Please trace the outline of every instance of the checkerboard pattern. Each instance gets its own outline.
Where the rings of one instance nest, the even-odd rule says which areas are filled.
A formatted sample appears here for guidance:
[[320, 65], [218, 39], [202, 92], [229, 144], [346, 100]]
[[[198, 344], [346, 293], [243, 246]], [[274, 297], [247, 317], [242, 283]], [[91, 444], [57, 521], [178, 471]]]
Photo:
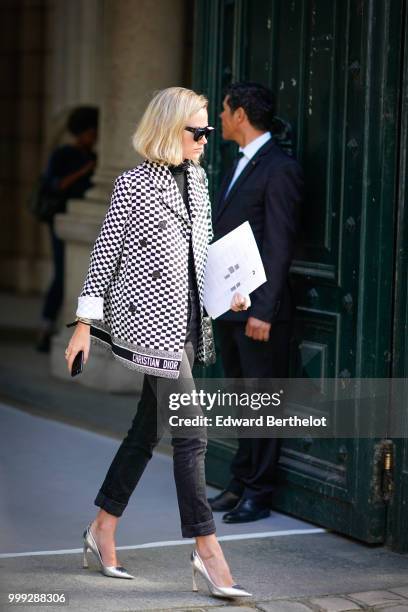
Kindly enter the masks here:
[[[183, 351], [187, 325], [188, 265], [189, 244], [192, 239], [195, 266], [202, 314], [204, 275], [209, 243], [212, 239], [211, 212], [205, 171], [191, 162], [186, 170], [191, 216], [191, 220], [176, 183], [167, 166], [146, 161], [139, 166], [120, 175], [115, 182], [110, 205], [91, 254], [89, 269], [78, 302], [77, 315], [92, 319], [91, 336], [111, 347], [114, 355], [128, 360], [127, 366], [151, 374], [153, 369], [158, 376], [177, 378]], [[214, 348], [211, 322], [202, 318], [196, 359], [204, 363], [211, 363], [214, 359]]]

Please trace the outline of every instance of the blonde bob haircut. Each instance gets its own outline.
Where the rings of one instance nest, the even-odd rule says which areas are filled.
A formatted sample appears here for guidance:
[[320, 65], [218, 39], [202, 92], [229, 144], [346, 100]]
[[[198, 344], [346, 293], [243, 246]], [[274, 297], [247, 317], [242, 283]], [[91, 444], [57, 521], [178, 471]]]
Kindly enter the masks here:
[[133, 146], [139, 154], [150, 161], [161, 164], [178, 165], [183, 162], [182, 141], [183, 130], [188, 124], [190, 117], [202, 109], [208, 107], [208, 101], [206, 97], [184, 87], [170, 87], [158, 92], [149, 103], [133, 136]]

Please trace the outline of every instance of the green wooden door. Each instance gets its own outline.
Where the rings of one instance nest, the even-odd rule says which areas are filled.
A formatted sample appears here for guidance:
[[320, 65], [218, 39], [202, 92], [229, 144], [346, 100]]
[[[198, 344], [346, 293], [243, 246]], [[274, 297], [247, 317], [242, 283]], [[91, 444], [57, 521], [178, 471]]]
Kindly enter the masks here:
[[[408, 200], [407, 184], [408, 178], [408, 30], [408, 12], [405, 10], [405, 39], [402, 51], [403, 63], [401, 89], [401, 102], [399, 116], [399, 130], [400, 137], [398, 145], [399, 155], [397, 186], [397, 199], [398, 203], [397, 214], [395, 271], [394, 281], [395, 295], [393, 349], [393, 378], [408, 378]], [[394, 456], [394, 488], [389, 519], [388, 541], [394, 549], [403, 552], [408, 551], [408, 440], [404, 438], [397, 438], [393, 441], [395, 445]], [[408, 418], [408, 394], [399, 399], [407, 420]]]
[[[396, 230], [397, 129], [399, 104], [404, 1], [398, 0], [196, 0], [194, 86], [209, 96], [211, 122], [217, 126], [224, 85], [233, 80], [255, 80], [271, 86], [278, 96], [278, 115], [290, 121], [295, 131], [296, 151], [305, 171], [307, 188], [300, 244], [291, 272], [297, 302], [296, 330], [291, 363], [291, 376], [320, 378], [343, 377], [385, 378], [391, 375], [393, 343], [393, 316], [394, 238]], [[342, 440], [283, 440], [279, 470], [280, 486], [275, 499], [275, 507], [368, 542], [385, 542], [388, 506], [376, 482], [384, 455], [382, 440], [352, 439]], [[219, 129], [208, 153], [208, 170], [214, 193], [234, 147], [222, 142]], [[220, 443], [209, 450], [209, 478], [213, 483], [224, 484], [228, 473], [228, 450]]]

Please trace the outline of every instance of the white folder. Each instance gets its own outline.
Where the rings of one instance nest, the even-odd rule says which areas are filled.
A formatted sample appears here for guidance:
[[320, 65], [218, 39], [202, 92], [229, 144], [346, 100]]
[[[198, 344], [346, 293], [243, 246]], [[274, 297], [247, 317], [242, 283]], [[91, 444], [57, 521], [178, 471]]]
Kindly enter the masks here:
[[238, 292], [243, 295], [248, 295], [266, 281], [265, 272], [262, 261], [250, 224], [246, 221], [228, 234], [209, 246], [204, 285], [204, 305], [209, 315], [214, 319], [229, 310], [234, 293]]

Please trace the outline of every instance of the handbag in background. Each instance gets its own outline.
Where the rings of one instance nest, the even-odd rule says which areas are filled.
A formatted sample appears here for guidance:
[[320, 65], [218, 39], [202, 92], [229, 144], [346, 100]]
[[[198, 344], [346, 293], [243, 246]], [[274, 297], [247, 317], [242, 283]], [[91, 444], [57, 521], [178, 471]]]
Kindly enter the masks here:
[[28, 199], [27, 204], [28, 208], [31, 213], [38, 221], [47, 223], [51, 222], [55, 214], [65, 212], [66, 206], [66, 197], [62, 194], [50, 190], [46, 183], [44, 176], [41, 175], [38, 179]]

